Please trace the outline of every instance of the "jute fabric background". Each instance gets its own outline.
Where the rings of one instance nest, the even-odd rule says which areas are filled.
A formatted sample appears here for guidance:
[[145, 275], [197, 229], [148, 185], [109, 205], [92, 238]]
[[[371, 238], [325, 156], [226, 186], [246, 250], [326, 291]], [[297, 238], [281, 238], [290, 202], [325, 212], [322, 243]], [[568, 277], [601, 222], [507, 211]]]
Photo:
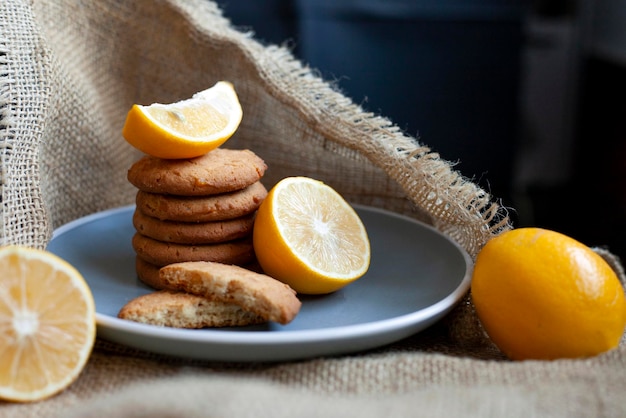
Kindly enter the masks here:
[[[127, 111], [133, 103], [173, 102], [222, 80], [234, 82], [244, 109], [244, 121], [227, 147], [252, 149], [268, 163], [266, 186], [287, 175], [307, 175], [329, 183], [351, 201], [396, 211], [433, 224], [458, 242], [472, 257], [491, 236], [510, 227], [506, 213], [489, 195], [457, 173], [425, 145], [402, 133], [390, 120], [365, 112], [292, 56], [286, 48], [259, 44], [252, 35], [234, 29], [209, 0], [57, 0], [51, 1], [3, 0], [0, 4], [0, 151], [2, 204], [0, 237], [2, 244], [18, 244], [44, 248], [56, 227], [84, 215], [133, 202], [135, 191], [126, 180], [127, 169], [140, 155], [124, 142], [120, 132]], [[0, 404], [0, 417], [73, 416], [167, 417], [172, 416], [384, 416], [626, 416], [626, 403], [621, 400], [626, 377], [624, 347], [591, 359], [547, 362], [509, 362], [484, 338], [467, 297], [449, 317], [431, 328], [401, 342], [366, 353], [277, 364], [230, 364], [202, 362], [152, 355], [99, 339], [85, 371], [67, 391], [45, 402], [29, 405]]]

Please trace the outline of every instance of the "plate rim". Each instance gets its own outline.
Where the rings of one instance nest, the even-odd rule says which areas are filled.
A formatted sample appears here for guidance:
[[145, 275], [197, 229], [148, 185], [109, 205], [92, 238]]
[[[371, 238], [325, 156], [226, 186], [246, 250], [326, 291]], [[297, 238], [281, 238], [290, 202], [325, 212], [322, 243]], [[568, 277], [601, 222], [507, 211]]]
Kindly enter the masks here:
[[[237, 330], [209, 329], [194, 330], [170, 328], [132, 322], [95, 311], [96, 323], [99, 329], [103, 328], [106, 332], [120, 332], [139, 337], [184, 343], [233, 345], [242, 346], [284, 346], [328, 342], [329, 343], [370, 337], [402, 330], [409, 330], [408, 335], [412, 335], [431, 325], [454, 308], [470, 289], [472, 269], [472, 260], [466, 250], [452, 238], [433, 226], [409, 216], [378, 207], [359, 204], [350, 204], [356, 209], [371, 211], [398, 218], [417, 224], [441, 236], [458, 250], [465, 262], [465, 272], [453, 291], [434, 303], [413, 312], [393, 317], [364, 323], [314, 329], [296, 330], [287, 330], [278, 332], [252, 331], [242, 332]], [[134, 210], [135, 203], [102, 210], [75, 219], [60, 226], [54, 230], [50, 241], [79, 226], [124, 212]], [[429, 319], [428, 325], [422, 326]]]

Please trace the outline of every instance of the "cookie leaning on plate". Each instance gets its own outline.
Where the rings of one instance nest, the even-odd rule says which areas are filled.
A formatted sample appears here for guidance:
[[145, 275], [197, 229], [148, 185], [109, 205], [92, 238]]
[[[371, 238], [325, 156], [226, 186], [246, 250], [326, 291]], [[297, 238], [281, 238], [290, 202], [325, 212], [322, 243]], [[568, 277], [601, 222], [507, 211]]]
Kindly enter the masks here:
[[[161, 267], [150, 263], [137, 256], [135, 259], [135, 267], [138, 278], [145, 284], [157, 290], [162, 290], [166, 289], [173, 290], [177, 290], [173, 286], [165, 282], [160, 278], [159, 271]], [[262, 270], [258, 262], [254, 261], [251, 263], [240, 265], [246, 269], [258, 273], [262, 273]]]
[[293, 289], [287, 285], [264, 274], [254, 272], [238, 266], [211, 262], [184, 262], [167, 265], [159, 270], [159, 278], [168, 287], [217, 301], [234, 303], [246, 311], [254, 313], [270, 321], [286, 324], [292, 321], [300, 311], [301, 303]]

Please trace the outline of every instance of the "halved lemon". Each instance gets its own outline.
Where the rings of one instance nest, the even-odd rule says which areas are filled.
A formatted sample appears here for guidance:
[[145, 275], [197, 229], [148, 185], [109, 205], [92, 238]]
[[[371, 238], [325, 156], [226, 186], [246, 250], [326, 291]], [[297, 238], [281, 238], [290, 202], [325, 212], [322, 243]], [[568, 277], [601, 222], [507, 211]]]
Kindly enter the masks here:
[[220, 81], [210, 88], [195, 94], [190, 98], [175, 103], [167, 104], [156, 103], [146, 106], [134, 104], [128, 113], [122, 133], [127, 142], [146, 154], [165, 159], [180, 159], [197, 157], [207, 153], [223, 144], [236, 132], [242, 119], [243, 111], [234, 87], [230, 82]]
[[306, 294], [323, 294], [333, 292], [355, 281], [367, 272], [370, 262], [370, 244], [366, 229], [355, 210], [349, 205], [337, 191], [320, 181], [305, 177], [288, 177], [277, 183], [270, 191], [258, 210], [253, 233], [254, 249], [260, 264], [266, 274], [286, 283], [299, 293]]
[[69, 386], [78, 376], [86, 364], [93, 348], [96, 333], [94, 301], [90, 290], [80, 273], [69, 264], [57, 256], [46, 251], [17, 246], [0, 247], [0, 399], [17, 402], [25, 402], [42, 400], [60, 392]]

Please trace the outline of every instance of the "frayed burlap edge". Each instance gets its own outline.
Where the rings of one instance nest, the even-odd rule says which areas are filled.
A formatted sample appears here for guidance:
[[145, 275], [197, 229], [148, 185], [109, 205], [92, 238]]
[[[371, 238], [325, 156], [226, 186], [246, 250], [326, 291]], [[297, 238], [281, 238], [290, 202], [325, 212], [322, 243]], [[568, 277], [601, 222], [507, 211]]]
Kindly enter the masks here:
[[[456, 241], [473, 257], [491, 237], [511, 227], [506, 209], [492, 201], [492, 196], [453, 170], [450, 163], [442, 159], [428, 147], [405, 135], [387, 119], [364, 111], [359, 107], [294, 60], [289, 60], [293, 68], [291, 82], [295, 84], [284, 89], [279, 86], [268, 86], [285, 101], [294, 101], [294, 106], [308, 110], [303, 115], [309, 124], [326, 137], [331, 137], [340, 145], [355, 151], [383, 170], [392, 179], [399, 184], [416, 207], [427, 213], [433, 225]], [[269, 52], [276, 55], [274, 60], [284, 63], [286, 59], [285, 50], [271, 47]], [[283, 91], [299, 91], [299, 96], [286, 96]], [[334, 121], [331, 134], [331, 124], [322, 122], [326, 120]], [[276, 80], [276, 77], [266, 77], [265, 80]], [[273, 71], [269, 64], [264, 70]]]
[[[342, 152], [341, 147], [354, 151], [347, 156], [354, 158], [365, 157], [374, 165], [380, 168], [403, 189], [417, 209], [427, 213], [433, 225], [457, 241], [473, 258], [490, 237], [511, 228], [507, 210], [494, 201], [491, 195], [453, 169], [452, 164], [415, 139], [406, 135], [387, 118], [365, 111], [328, 82], [318, 77], [315, 71], [296, 60], [287, 48], [273, 45], [265, 46], [250, 39], [249, 35], [232, 29], [217, 9], [207, 8], [208, 12], [216, 15], [225, 27], [219, 29], [239, 43], [250, 62], [255, 65], [266, 90], [285, 104], [300, 110], [300, 114], [310, 127], [339, 145], [335, 151]], [[205, 23], [194, 18], [194, 6], [180, 3], [187, 17], [208, 35], [215, 36], [214, 31], [207, 28]]]
[[[293, 57], [286, 48], [275, 46], [264, 46], [231, 27], [214, 3], [178, 2], [174, 6], [205, 35], [214, 37], [216, 42], [235, 43], [255, 66], [266, 90], [285, 104], [299, 110], [302, 118], [313, 129], [336, 144], [337, 152], [353, 151], [351, 158], [366, 158], [374, 165], [380, 168], [403, 189], [418, 211], [424, 212], [435, 226], [455, 240], [473, 257], [490, 237], [510, 227], [506, 210], [493, 201], [490, 195], [452, 169], [452, 165], [413, 138], [405, 135], [388, 119], [366, 112]], [[2, 193], [3, 204], [1, 241], [43, 247], [50, 237], [52, 225], [48, 222], [39, 187], [28, 187], [14, 196], [8, 196], [3, 186]], [[2, 152], [3, 185], [10, 183], [13, 190], [21, 180], [6, 178], [16, 173], [28, 174], [30, 186], [34, 182], [39, 184], [38, 161], [14, 162], [16, 156], [37, 156], [41, 132], [22, 132], [24, 115], [3, 115]], [[17, 97], [16, 92], [8, 89], [18, 77], [37, 77], [37, 80], [21, 80], [28, 85], [40, 85], [43, 99], [49, 93], [42, 77], [45, 65], [50, 58], [43, 50], [44, 42], [25, 36], [20, 41], [28, 47], [21, 51], [6, 51], [24, 56], [14, 58], [21, 65], [28, 65], [32, 70], [16, 74], [14, 69], [8, 67], [3, 78], [3, 99], [10, 101]], [[47, 110], [43, 101], [29, 110], [33, 119], [41, 119]], [[23, 143], [27, 138], [29, 150], [14, 151], [12, 145], [17, 135]], [[21, 207], [31, 215], [36, 214], [39, 219], [22, 219], [21, 214], [15, 212]], [[30, 10], [21, 10], [19, 19], [33, 21]], [[197, 18], [208, 14], [215, 16], [210, 26]], [[31, 172], [25, 173], [18, 169], [7, 170], [7, 166], [29, 166]], [[25, 235], [23, 226], [27, 226], [34, 236]], [[32, 60], [34, 54], [47, 62]], [[200, 7], [204, 13], [197, 13]]]

